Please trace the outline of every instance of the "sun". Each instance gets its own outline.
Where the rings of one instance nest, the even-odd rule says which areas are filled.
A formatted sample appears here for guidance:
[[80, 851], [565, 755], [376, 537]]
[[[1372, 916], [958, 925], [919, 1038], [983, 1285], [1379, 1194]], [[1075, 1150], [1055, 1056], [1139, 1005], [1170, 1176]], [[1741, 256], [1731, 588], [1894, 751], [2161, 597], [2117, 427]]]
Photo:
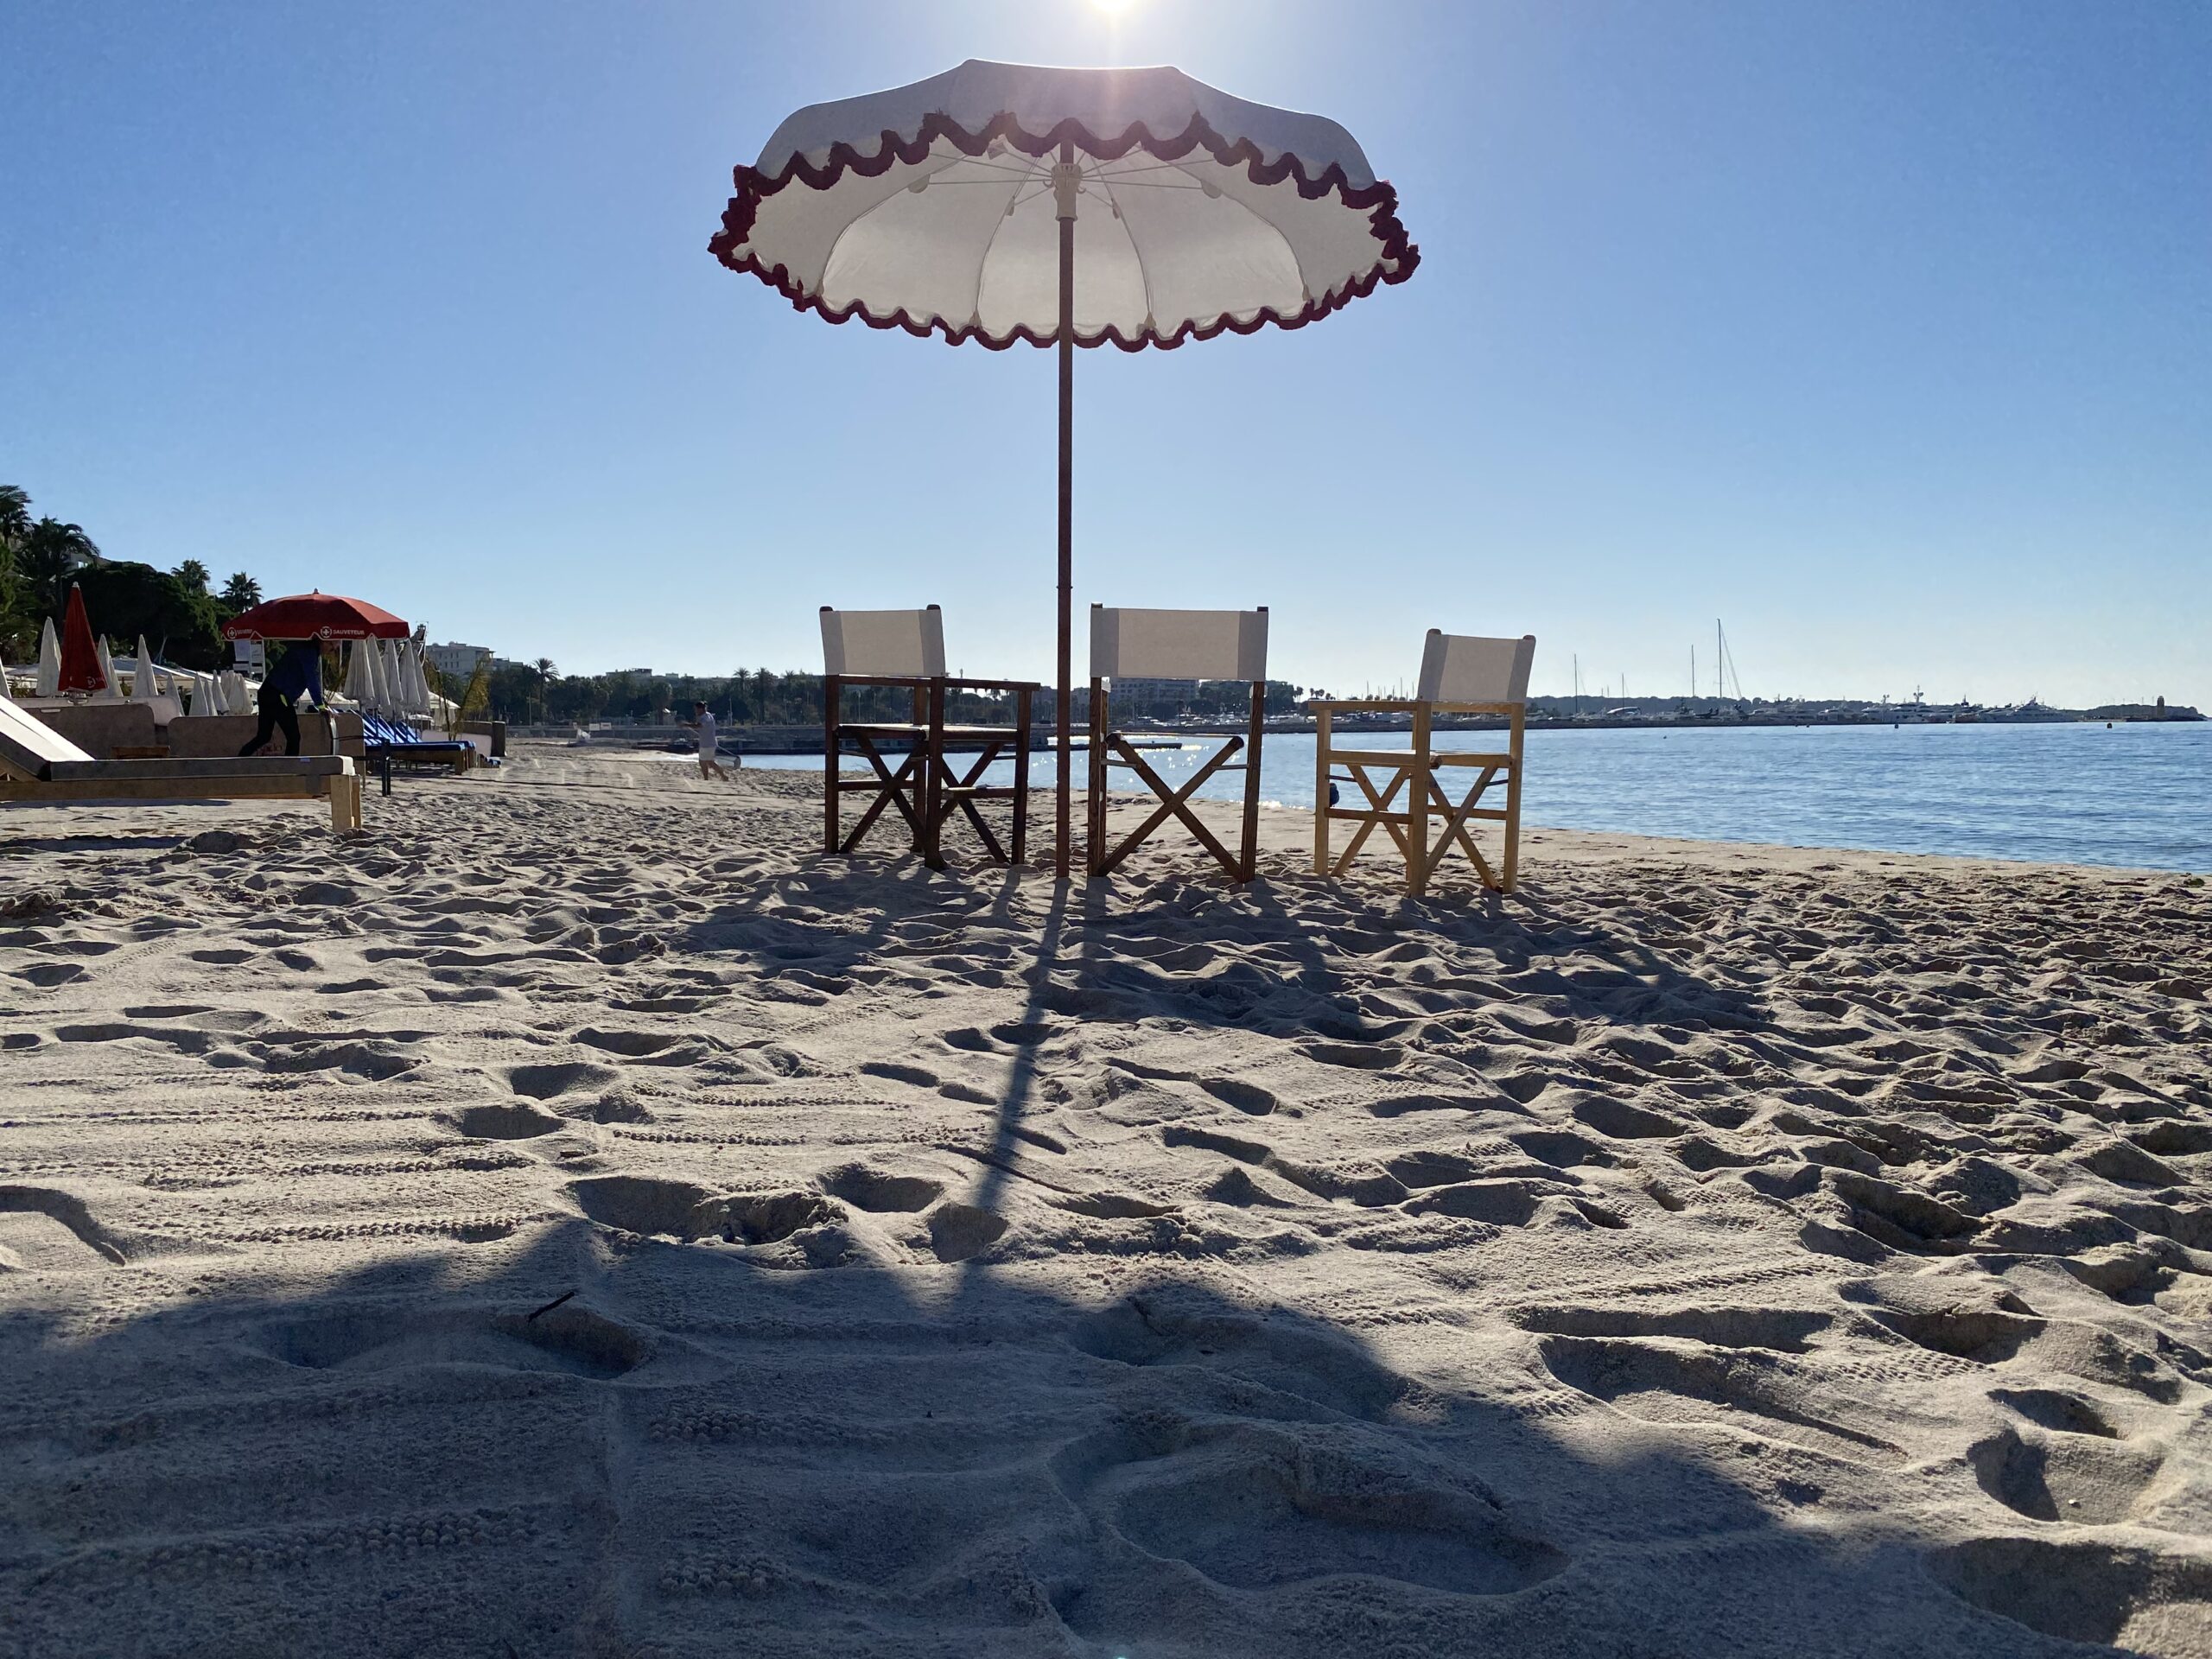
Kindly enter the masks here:
[[1132, 10], [1137, 0], [1090, 0], [1094, 9], [1108, 15], [1118, 16]]

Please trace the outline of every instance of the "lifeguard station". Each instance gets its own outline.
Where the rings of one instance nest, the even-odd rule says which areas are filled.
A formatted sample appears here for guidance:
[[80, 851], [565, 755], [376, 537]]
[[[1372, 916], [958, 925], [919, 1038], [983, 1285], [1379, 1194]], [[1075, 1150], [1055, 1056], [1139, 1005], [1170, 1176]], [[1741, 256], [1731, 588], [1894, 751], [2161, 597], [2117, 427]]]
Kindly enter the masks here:
[[[1416, 697], [1410, 700], [1320, 701], [1309, 705], [1317, 720], [1314, 868], [1318, 874], [1341, 876], [1378, 826], [1385, 830], [1405, 858], [1408, 893], [1421, 894], [1455, 846], [1466, 854], [1484, 887], [1510, 893], [1516, 883], [1527, 690], [1535, 642], [1532, 634], [1516, 639], [1447, 635], [1433, 628], [1427, 635]], [[1410, 715], [1411, 744], [1404, 748], [1338, 747], [1332, 730], [1337, 717], [1350, 715]], [[1503, 751], [1437, 748], [1433, 739], [1438, 717], [1501, 715], [1507, 722]], [[1501, 857], [1495, 868], [1484, 855], [1469, 826], [1481, 821], [1503, 824]], [[1358, 825], [1341, 854], [1332, 858], [1332, 826], [1341, 822]], [[1440, 774], [1474, 772], [1471, 785], [1455, 800]], [[1349, 782], [1361, 795], [1359, 802], [1331, 804], [1332, 782]], [[1503, 807], [1482, 804], [1499, 787], [1504, 791]], [[1440, 817], [1442, 829], [1432, 842], [1431, 823]]]

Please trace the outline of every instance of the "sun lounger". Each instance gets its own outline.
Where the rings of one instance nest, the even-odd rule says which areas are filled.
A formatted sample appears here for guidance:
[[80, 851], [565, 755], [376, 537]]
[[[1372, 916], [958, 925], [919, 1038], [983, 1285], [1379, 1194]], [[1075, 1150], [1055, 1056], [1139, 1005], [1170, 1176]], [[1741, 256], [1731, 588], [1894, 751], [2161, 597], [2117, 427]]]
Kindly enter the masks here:
[[[1252, 880], [1255, 868], [1264, 714], [1268, 612], [1113, 609], [1094, 604], [1091, 613], [1091, 664], [1087, 840], [1089, 872], [1106, 875], [1172, 817], [1179, 818], [1237, 883]], [[1109, 683], [1130, 678], [1243, 681], [1250, 684], [1248, 734], [1232, 738], [1178, 789], [1171, 789], [1138, 749], [1113, 726]], [[1218, 772], [1241, 770], [1245, 777], [1240, 850], [1233, 856], [1188, 805], [1198, 788]], [[1117, 846], [1107, 846], [1108, 785], [1112, 769], [1133, 771], [1162, 804]]]
[[458, 774], [474, 764], [478, 753], [474, 745], [464, 740], [427, 740], [410, 728], [383, 716], [365, 712], [361, 715], [365, 759], [367, 763], [382, 766], [388, 794], [391, 765], [413, 763], [448, 766]]
[[[1535, 640], [1452, 636], [1432, 629], [1427, 636], [1417, 696], [1411, 700], [1327, 701], [1308, 705], [1317, 716], [1314, 867], [1317, 874], [1342, 874], [1378, 825], [1384, 828], [1406, 860], [1408, 893], [1421, 894], [1455, 846], [1467, 854], [1484, 886], [1510, 893], [1516, 884], [1525, 702]], [[1332, 738], [1332, 717], [1339, 714], [1409, 714], [1412, 728], [1409, 747], [1386, 750], [1337, 747]], [[1432, 739], [1435, 718], [1460, 715], [1503, 716], [1509, 724], [1505, 750], [1479, 753], [1436, 748]], [[1501, 864], [1494, 869], [1468, 830], [1475, 820], [1503, 823]], [[1471, 787], [1455, 804], [1437, 774], [1454, 766], [1479, 769]], [[1341, 855], [1331, 861], [1331, 825], [1338, 821], [1359, 825]], [[1362, 800], [1331, 804], [1331, 786], [1336, 780], [1353, 785]], [[1480, 805], [1489, 791], [1502, 784], [1506, 799], [1503, 808]], [[1432, 843], [1429, 823], [1438, 815], [1444, 820], [1440, 836]]]
[[334, 833], [351, 833], [361, 826], [360, 780], [350, 758], [340, 755], [99, 760], [11, 702], [0, 701], [0, 802], [37, 804], [287, 798], [328, 799]]

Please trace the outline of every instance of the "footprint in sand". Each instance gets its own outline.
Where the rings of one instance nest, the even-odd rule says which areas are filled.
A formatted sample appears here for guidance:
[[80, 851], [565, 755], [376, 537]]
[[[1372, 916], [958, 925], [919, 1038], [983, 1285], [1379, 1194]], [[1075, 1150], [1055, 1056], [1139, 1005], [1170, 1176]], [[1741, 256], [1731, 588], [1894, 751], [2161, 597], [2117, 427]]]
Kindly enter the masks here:
[[432, 1365], [460, 1365], [559, 1373], [605, 1381], [628, 1374], [650, 1359], [653, 1346], [645, 1334], [571, 1300], [533, 1315], [529, 1311], [460, 1308], [426, 1312], [411, 1308], [366, 1307], [270, 1325], [261, 1333], [265, 1351], [283, 1363], [306, 1370], [358, 1372], [407, 1370]]
[[2102, 1525], [2131, 1520], [2163, 1465], [2158, 1451], [2094, 1436], [2019, 1431], [2008, 1426], [1969, 1446], [1966, 1457], [1983, 1492], [2018, 1513], [2035, 1520]]
[[1815, 1310], [1688, 1306], [1662, 1309], [1568, 1306], [1540, 1306], [1519, 1309], [1511, 1317], [1522, 1328], [1541, 1334], [1588, 1338], [1671, 1337], [1728, 1348], [1750, 1347], [1790, 1353], [1808, 1351], [1810, 1338], [1834, 1324], [1832, 1315]]
[[460, 1134], [471, 1139], [522, 1140], [544, 1136], [568, 1127], [565, 1121], [542, 1108], [518, 1103], [493, 1103], [464, 1108], [446, 1116], [444, 1120]]
[[88, 970], [77, 963], [48, 963], [12, 970], [14, 976], [39, 988], [52, 988], [89, 977]]
[[569, 1061], [547, 1064], [521, 1065], [508, 1068], [505, 1074], [508, 1085], [517, 1095], [537, 1100], [552, 1099], [574, 1091], [603, 1089], [616, 1083], [622, 1074], [612, 1067], [588, 1062]]
[[941, 1081], [937, 1074], [920, 1067], [887, 1062], [867, 1062], [857, 1068], [864, 1075], [921, 1088], [937, 1089]]
[[1656, 1424], [1716, 1426], [1739, 1433], [1747, 1429], [1851, 1462], [1894, 1467], [1906, 1459], [1903, 1450], [1878, 1434], [1810, 1408], [1807, 1401], [1835, 1401], [1835, 1389], [1801, 1372], [1785, 1357], [1755, 1348], [1717, 1349], [1702, 1342], [1666, 1338], [1636, 1340], [1555, 1336], [1542, 1338], [1537, 1347], [1546, 1368], [1564, 1385], [1635, 1418]]
[[1007, 1218], [988, 1209], [964, 1203], [949, 1202], [940, 1205], [927, 1217], [931, 1251], [940, 1262], [950, 1263], [968, 1261], [987, 1250], [1008, 1231]]
[[2196, 1659], [2212, 1652], [2212, 1561], [2197, 1554], [2170, 1554], [2133, 1542], [2001, 1536], [1967, 1541], [1936, 1551], [1929, 1562], [1937, 1580], [1969, 1605], [2056, 1639]]
[[1279, 1314], [1262, 1313], [1211, 1300], [1201, 1294], [1165, 1286], [1126, 1298], [1076, 1319], [1066, 1335], [1071, 1347], [1096, 1358], [1136, 1368], [1186, 1367], [1224, 1373], [1286, 1397], [1286, 1405], [1268, 1415], [1306, 1417], [1315, 1406], [1341, 1415], [1380, 1421], [1408, 1395], [1408, 1382], [1335, 1332]]
[[10, 1258], [11, 1266], [35, 1270], [64, 1270], [104, 1265], [124, 1265], [129, 1258], [114, 1236], [94, 1218], [82, 1199], [65, 1192], [37, 1185], [0, 1185], [0, 1254]]
[[910, 1213], [923, 1211], [944, 1194], [944, 1183], [931, 1178], [882, 1173], [856, 1162], [830, 1170], [816, 1179], [823, 1192], [860, 1211], [876, 1213]]
[[1347, 1577], [1398, 1583], [1471, 1596], [1508, 1595], [1555, 1575], [1568, 1564], [1565, 1554], [1514, 1524], [1497, 1506], [1468, 1491], [1419, 1484], [1399, 1470], [1372, 1467], [1331, 1446], [1306, 1444], [1272, 1430], [1152, 1423], [1105, 1433], [1066, 1449], [1054, 1461], [1054, 1474], [1071, 1499], [1148, 1555], [1185, 1562], [1217, 1585], [1247, 1592]]
[[1198, 1085], [1209, 1095], [1237, 1110], [1254, 1116], [1264, 1116], [1273, 1113], [1279, 1104], [1277, 1097], [1269, 1091], [1256, 1085], [1232, 1079], [1200, 1077]]
[[601, 1224], [645, 1236], [665, 1236], [685, 1241], [709, 1236], [747, 1244], [779, 1243], [802, 1230], [837, 1221], [841, 1213], [822, 1196], [808, 1192], [720, 1195], [688, 1182], [646, 1177], [613, 1175], [575, 1180], [569, 1187], [585, 1215]]

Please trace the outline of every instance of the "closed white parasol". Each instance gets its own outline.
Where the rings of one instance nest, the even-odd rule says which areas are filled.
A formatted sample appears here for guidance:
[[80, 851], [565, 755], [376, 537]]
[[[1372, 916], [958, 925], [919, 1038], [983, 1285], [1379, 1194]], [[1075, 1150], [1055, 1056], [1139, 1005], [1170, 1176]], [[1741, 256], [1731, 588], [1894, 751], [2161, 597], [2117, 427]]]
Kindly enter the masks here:
[[1054, 69], [974, 60], [908, 87], [804, 108], [783, 122], [753, 164], [735, 168], [735, 191], [709, 248], [728, 267], [760, 276], [803, 310], [1001, 349], [1018, 340], [1060, 348], [1057, 870], [1065, 876], [1070, 858], [1072, 346], [1109, 342], [1128, 351], [1310, 322], [1413, 272], [1419, 256], [1397, 217], [1395, 192], [1375, 176], [1357, 142], [1334, 121], [1236, 99], [1171, 68]]

